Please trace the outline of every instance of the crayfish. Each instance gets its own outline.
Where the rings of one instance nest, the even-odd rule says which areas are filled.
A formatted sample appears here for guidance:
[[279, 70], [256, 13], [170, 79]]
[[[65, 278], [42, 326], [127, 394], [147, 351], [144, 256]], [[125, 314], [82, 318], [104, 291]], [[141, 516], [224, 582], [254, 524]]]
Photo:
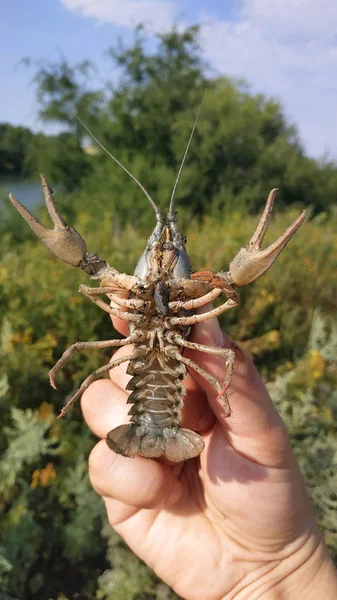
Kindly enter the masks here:
[[[275, 242], [262, 251], [261, 245], [270, 220], [276, 189], [271, 191], [259, 223], [247, 246], [241, 248], [229, 266], [229, 270], [216, 273], [206, 271], [192, 273], [183, 235], [180, 230], [174, 205], [174, 196], [197, 120], [196, 119], [174, 187], [167, 215], [165, 217], [142, 185], [116, 158], [109, 154], [133, 179], [146, 195], [155, 212], [156, 224], [133, 275], [120, 273], [103, 259], [87, 250], [86, 243], [77, 231], [66, 223], [55, 205], [52, 192], [43, 174], [41, 178], [47, 208], [54, 225], [52, 230], [45, 227], [10, 193], [11, 201], [33, 231], [57, 258], [86, 272], [92, 279], [100, 282], [98, 287], [80, 286], [79, 291], [106, 312], [128, 322], [129, 334], [127, 338], [74, 343], [66, 350], [49, 373], [51, 385], [55, 388], [54, 378], [74, 354], [82, 350], [117, 347], [133, 344], [133, 350], [126, 356], [111, 360], [88, 376], [61, 411], [60, 416], [64, 415], [93, 381], [124, 362], [129, 362], [127, 373], [132, 376], [125, 389], [132, 390], [127, 402], [131, 404], [129, 423], [121, 425], [107, 433], [106, 442], [113, 451], [129, 457], [139, 455], [152, 458], [164, 455], [171, 461], [178, 462], [198, 456], [204, 447], [203, 438], [195, 432], [180, 427], [184, 390], [183, 380], [188, 368], [197, 372], [215, 387], [227, 417], [231, 412], [227, 393], [235, 362], [235, 350], [198, 344], [189, 341], [191, 328], [196, 324], [218, 316], [239, 304], [239, 297], [234, 288], [249, 284], [268, 270], [304, 220], [304, 211]], [[224, 357], [227, 378], [220, 382], [183, 353], [186, 348]], [[195, 310], [224, 295], [225, 301], [219, 306], [201, 314]], [[113, 305], [104, 301], [102, 295], [106, 295]]]

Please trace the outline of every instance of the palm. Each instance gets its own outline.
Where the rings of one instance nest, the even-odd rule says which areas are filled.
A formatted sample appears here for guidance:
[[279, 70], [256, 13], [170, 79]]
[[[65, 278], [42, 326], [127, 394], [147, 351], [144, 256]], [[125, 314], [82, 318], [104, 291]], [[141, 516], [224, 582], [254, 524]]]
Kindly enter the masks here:
[[[127, 517], [115, 527], [135, 553], [154, 569], [157, 574], [185, 598], [219, 598], [235, 588], [242, 576], [242, 570], [250, 571], [261, 565], [280, 559], [282, 548], [298, 534], [297, 527], [302, 527], [294, 510], [296, 493], [295, 478], [289, 481], [288, 471], [262, 467], [242, 456], [228, 445], [225, 452], [217, 451], [217, 445], [223, 434], [216, 424], [207, 437], [207, 445], [199, 466], [199, 460], [192, 460], [180, 467], [177, 474], [182, 485], [181, 499], [172, 508], [133, 509], [130, 516], [130, 506], [125, 506]], [[114, 506], [108, 515], [114, 526]], [[211, 583], [204, 574], [209, 572], [215, 575]], [[251, 563], [251, 551], [254, 551], [255, 561]], [[230, 564], [234, 554], [236, 561], [235, 566]], [[191, 590], [191, 580], [194, 586]]]
[[[310, 517], [310, 509], [284, 427], [255, 371], [242, 359], [237, 366], [230, 400], [234, 410], [230, 419], [224, 420], [212, 390], [205, 384], [202, 390], [190, 376], [187, 381], [188, 394], [183, 424], [203, 432], [206, 446], [200, 458], [173, 466], [139, 457], [132, 460], [113, 454], [102, 440], [92, 454], [90, 473], [94, 486], [106, 499], [109, 520], [135, 553], [139, 556], [166, 582], [185, 598], [214, 600], [235, 592], [243, 580], [254, 577], [254, 573], [269, 569], [281, 559], [285, 550], [305, 529]], [[127, 377], [124, 370], [118, 368], [112, 372], [116, 388], [108, 389], [109, 381], [96, 382], [84, 397], [83, 409], [90, 426], [100, 435], [107, 432], [107, 418], [115, 427], [117, 419], [124, 419], [126, 394], [123, 390]], [[223, 366], [221, 360], [204, 354], [201, 358], [204, 367], [218, 377]], [[173, 504], [167, 501], [176, 478], [181, 483], [181, 495]], [[209, 343], [214, 333], [203, 326], [197, 333], [199, 343]], [[99, 413], [94, 403], [98, 396], [100, 405]], [[112, 488], [109, 488], [108, 476], [112, 478]], [[117, 404], [112, 405], [109, 393], [114, 400]], [[109, 464], [114, 455], [113, 467]]]

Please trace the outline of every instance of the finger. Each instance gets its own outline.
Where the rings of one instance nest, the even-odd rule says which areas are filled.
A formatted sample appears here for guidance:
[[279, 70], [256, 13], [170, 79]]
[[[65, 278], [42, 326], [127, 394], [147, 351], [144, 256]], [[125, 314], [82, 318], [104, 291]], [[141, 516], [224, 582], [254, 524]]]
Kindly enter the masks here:
[[119, 425], [127, 422], [127, 413], [130, 406], [126, 404], [127, 396], [126, 392], [116, 385], [109, 379], [103, 379], [92, 383], [84, 393], [81, 399], [81, 405], [84, 418], [93, 433], [102, 439], [106, 437], [107, 433]]
[[[110, 315], [113, 326], [117, 331], [125, 337], [129, 335], [129, 327], [128, 322], [116, 316], [112, 315]], [[127, 309], [121, 306], [116, 304], [114, 301], [110, 301], [110, 306], [121, 311], [122, 312], [127, 312]]]
[[[228, 392], [228, 396], [232, 411], [231, 417], [226, 418], [224, 411], [217, 397], [217, 390], [198, 374], [193, 374], [206, 393], [212, 408], [217, 418], [231, 439], [235, 436], [250, 440], [251, 446], [258, 442], [259, 447], [268, 438], [271, 444], [271, 437], [275, 436], [271, 446], [288, 444], [288, 437], [283, 423], [273, 404], [271, 399], [249, 356], [232, 342], [230, 338], [222, 332], [216, 319], [213, 319], [194, 326], [191, 339], [195, 342], [207, 345], [225, 347], [229, 348], [233, 347], [236, 354], [236, 361], [232, 378]], [[217, 378], [220, 382], [224, 381], [226, 373], [223, 358], [193, 350], [188, 352], [189, 356], [208, 372]]]
[[102, 496], [105, 503], [108, 519], [112, 527], [116, 527], [121, 524], [132, 516], [139, 511], [139, 508], [131, 505], [126, 504], [123, 502], [114, 498]]
[[130, 506], [141, 508], [151, 508], [158, 507], [164, 504], [168, 505], [177, 501], [181, 493], [181, 484], [169, 467], [154, 460], [137, 456], [132, 459], [119, 455], [110, 450], [104, 441], [100, 441], [91, 452], [89, 459], [89, 474], [91, 482], [94, 488], [100, 495], [118, 500]]
[[[127, 322], [123, 320], [118, 317], [111, 315], [110, 314], [113, 325], [113, 326], [117, 331], [125, 337], [129, 335], [129, 327]], [[119, 307], [111, 302], [111, 306], [121, 309], [121, 307]]]

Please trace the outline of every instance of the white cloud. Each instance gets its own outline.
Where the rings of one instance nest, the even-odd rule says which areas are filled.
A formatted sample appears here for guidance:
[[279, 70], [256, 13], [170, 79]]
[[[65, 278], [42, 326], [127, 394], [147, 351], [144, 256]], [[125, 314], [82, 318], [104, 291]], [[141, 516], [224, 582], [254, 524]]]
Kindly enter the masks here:
[[[280, 98], [291, 121], [296, 123], [308, 151], [311, 155], [320, 156], [328, 149], [337, 157], [337, 3], [331, 0], [232, 0], [235, 11], [231, 20], [220, 19], [208, 13], [195, 13], [194, 22], [201, 22], [202, 43], [206, 57], [219, 73], [245, 78], [255, 89]], [[184, 10], [184, 4], [167, 0], [79, 0], [59, 0], [67, 9], [101, 21], [129, 27], [144, 21], [150, 24], [154, 30], [163, 30], [170, 27], [179, 13]], [[207, 12], [207, 2], [203, 1]]]
[[286, 37], [293, 36], [297, 39], [303, 37], [311, 38], [313, 36], [322, 35], [327, 39], [336, 35], [337, 27], [337, 4], [330, 0], [244, 0], [241, 12], [242, 17], [248, 19], [253, 22], [257, 22], [267, 27], [270, 33]]
[[207, 15], [202, 16], [204, 24], [202, 31], [204, 50], [210, 62], [219, 72], [238, 77], [244, 77], [255, 89], [280, 98], [291, 121], [296, 123], [300, 131], [301, 137], [310, 155], [319, 156], [329, 149], [337, 158], [337, 5], [329, 0], [255, 0], [243, 0], [234, 21], [221, 21]]
[[156, 31], [167, 29], [173, 22], [175, 15], [175, 5], [167, 0], [60, 0], [62, 5], [69, 10], [87, 17], [94, 17], [98, 22], [111, 23], [126, 27], [132, 27], [142, 22], [148, 23]]

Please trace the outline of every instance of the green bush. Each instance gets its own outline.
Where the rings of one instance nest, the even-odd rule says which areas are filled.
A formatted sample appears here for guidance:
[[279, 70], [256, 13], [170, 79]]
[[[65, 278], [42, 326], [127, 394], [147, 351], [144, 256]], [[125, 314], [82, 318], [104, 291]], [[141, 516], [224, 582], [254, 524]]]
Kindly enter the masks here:
[[[112, 326], [108, 316], [77, 293], [79, 283], [86, 280], [84, 274], [58, 261], [37, 241], [23, 241], [19, 252], [12, 249], [9, 233], [2, 241], [1, 290], [1, 317], [0, 406], [6, 428], [2, 443], [3, 457], [0, 464], [1, 493], [4, 515], [2, 522], [2, 590], [9, 598], [46, 599], [46, 589], [51, 599], [63, 592], [67, 597], [79, 590], [84, 598], [144, 599], [175, 598], [135, 557], [130, 556], [123, 543], [104, 526], [105, 538], [99, 537], [105, 519], [102, 505], [88, 483], [86, 460], [94, 441], [82, 420], [78, 406], [61, 422], [55, 417], [65, 398], [90, 371], [106, 360], [105, 351], [77, 355], [58, 377], [59, 392], [52, 391], [47, 380], [47, 372], [66, 346], [77, 340], [110, 338]], [[334, 235], [336, 219], [319, 217], [304, 225], [270, 271], [261, 279], [243, 290], [241, 305], [223, 317], [222, 324], [230, 334], [252, 352], [289, 427], [297, 456], [312, 493], [317, 514], [333, 554], [337, 560], [335, 511], [336, 495], [335, 466], [337, 458], [336, 411], [336, 280], [337, 246]], [[256, 218], [234, 214], [224, 222], [210, 217], [201, 222], [191, 222], [186, 230], [187, 244], [194, 268], [225, 269], [233, 256], [254, 230]], [[130, 225], [113, 238], [110, 219], [103, 219], [98, 240], [93, 232], [89, 213], [79, 213], [75, 224], [87, 240], [89, 249], [97, 251], [122, 272], [132, 272], [150, 231], [137, 231]], [[273, 240], [296, 215], [293, 210], [274, 218], [268, 238]]]

